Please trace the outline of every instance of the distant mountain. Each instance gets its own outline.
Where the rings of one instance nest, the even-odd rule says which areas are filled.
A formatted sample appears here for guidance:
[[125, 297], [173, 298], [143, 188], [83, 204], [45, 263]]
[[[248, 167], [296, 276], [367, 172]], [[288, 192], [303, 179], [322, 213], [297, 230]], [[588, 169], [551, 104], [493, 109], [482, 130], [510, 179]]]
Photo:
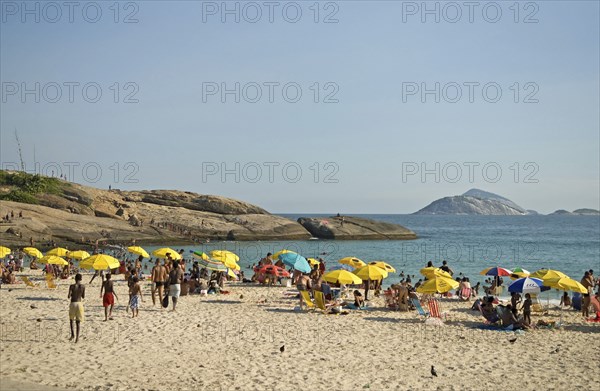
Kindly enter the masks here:
[[587, 216], [596, 216], [600, 215], [600, 211], [593, 209], [585, 208], [581, 208], [583, 209], [578, 209], [571, 212], [561, 209], [554, 212], [549, 215], [560, 215]]
[[446, 197], [436, 200], [424, 208], [414, 213], [422, 215], [526, 215], [530, 213], [512, 201], [499, 195], [478, 189], [471, 189], [462, 195]]
[[532, 215], [541, 215], [540, 213], [534, 210], [528, 209], [527, 212], [527, 214]]

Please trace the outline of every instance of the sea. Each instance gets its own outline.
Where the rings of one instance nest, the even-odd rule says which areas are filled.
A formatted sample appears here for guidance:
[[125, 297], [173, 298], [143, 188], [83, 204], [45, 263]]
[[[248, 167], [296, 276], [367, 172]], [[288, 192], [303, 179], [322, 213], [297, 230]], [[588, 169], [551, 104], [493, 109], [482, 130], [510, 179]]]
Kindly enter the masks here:
[[[402, 225], [416, 232], [418, 240], [313, 240], [291, 241], [254, 241], [248, 242], [226, 241], [216, 241], [183, 248], [188, 256], [192, 250], [208, 252], [212, 250], [221, 249], [232, 251], [240, 256], [240, 265], [247, 275], [251, 275], [253, 265], [269, 252], [274, 253], [282, 249], [292, 250], [305, 256], [325, 259], [327, 269], [338, 264], [338, 260], [344, 257], [356, 257], [366, 262], [382, 260], [395, 267], [397, 273], [391, 273], [384, 283], [392, 284], [401, 280], [401, 273], [412, 278], [413, 284], [420, 278], [419, 271], [430, 261], [439, 267], [445, 259], [455, 274], [469, 277], [473, 285], [478, 281], [484, 284], [487, 277], [479, 273], [486, 268], [496, 266], [511, 269], [519, 267], [533, 272], [544, 267], [559, 270], [579, 281], [586, 270], [595, 269], [594, 275], [600, 274], [600, 216], [550, 216], [540, 215], [518, 216], [444, 216], [381, 214], [360, 215], [353, 215]], [[281, 214], [281, 216], [294, 220], [302, 216], [295, 214]], [[330, 215], [309, 214], [314, 217], [321, 217], [326, 220]], [[156, 249], [148, 246], [147, 251]]]

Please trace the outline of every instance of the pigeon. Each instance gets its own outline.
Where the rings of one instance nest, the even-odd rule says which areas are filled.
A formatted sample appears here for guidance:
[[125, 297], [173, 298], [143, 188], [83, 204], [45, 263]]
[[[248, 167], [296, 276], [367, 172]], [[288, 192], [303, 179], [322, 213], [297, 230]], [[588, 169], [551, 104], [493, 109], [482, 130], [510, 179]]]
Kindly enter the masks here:
[[245, 298], [244, 297], [242, 293], [239, 297], [241, 299]]
[[35, 320], [38, 322], [42, 322], [42, 319], [39, 318]]
[[431, 372], [432, 376], [436, 377], [438, 376], [436, 371], [433, 365], [431, 367]]
[[8, 289], [8, 292], [11, 292], [12, 290], [13, 289]]
[[282, 345], [279, 350], [280, 350], [281, 354], [282, 353], [285, 351], [285, 347], [286, 346]]
[[32, 309], [36, 309], [37, 307], [34, 305], [30, 305], [31, 310]]
[[516, 337], [512, 339], [509, 339], [509, 341], [512, 345], [513, 344], [517, 341], [517, 337]]

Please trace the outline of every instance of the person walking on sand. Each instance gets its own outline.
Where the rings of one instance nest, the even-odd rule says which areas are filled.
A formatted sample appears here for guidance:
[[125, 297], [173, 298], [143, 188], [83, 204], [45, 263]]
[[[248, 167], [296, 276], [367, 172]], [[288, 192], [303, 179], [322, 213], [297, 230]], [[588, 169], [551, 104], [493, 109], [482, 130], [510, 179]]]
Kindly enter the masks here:
[[133, 278], [133, 285], [131, 289], [131, 297], [129, 305], [132, 310], [132, 318], [139, 316], [139, 304], [143, 301], [141, 288], [139, 284], [139, 279], [136, 275]]
[[[82, 301], [85, 297], [85, 286], [81, 284], [82, 278], [82, 274], [77, 273], [75, 277], [75, 283], [69, 286], [68, 297], [70, 299], [69, 314], [71, 336], [69, 340], [73, 340], [75, 337], [75, 343], [78, 342], [80, 331], [80, 324], [84, 319], [84, 307]], [[73, 321], [76, 321], [76, 335], [74, 334], [73, 325]]]
[[172, 297], [173, 307], [172, 311], [176, 311], [177, 302], [181, 292], [181, 283], [183, 279], [183, 273], [180, 267], [178, 261], [173, 261], [173, 268], [169, 274], [169, 295]]
[[583, 294], [582, 313], [583, 317], [587, 318], [589, 315], [589, 307], [591, 303], [591, 294], [593, 293], [594, 281], [592, 274], [588, 271], [586, 271], [581, 281], [580, 281], [582, 285], [589, 291], [585, 294]]
[[156, 295], [157, 291], [159, 300], [162, 300], [164, 287], [166, 282], [167, 276], [166, 266], [160, 264], [160, 260], [157, 258], [155, 265], [152, 270], [151, 274], [152, 288], [151, 290], [153, 305], [156, 305]]
[[114, 301], [117, 296], [114, 290], [113, 282], [111, 279], [111, 275], [109, 272], [106, 276], [106, 280], [102, 284], [100, 292], [100, 296], [102, 297], [105, 315], [105, 321], [109, 320], [113, 320], [112, 316], [112, 312], [114, 307]]

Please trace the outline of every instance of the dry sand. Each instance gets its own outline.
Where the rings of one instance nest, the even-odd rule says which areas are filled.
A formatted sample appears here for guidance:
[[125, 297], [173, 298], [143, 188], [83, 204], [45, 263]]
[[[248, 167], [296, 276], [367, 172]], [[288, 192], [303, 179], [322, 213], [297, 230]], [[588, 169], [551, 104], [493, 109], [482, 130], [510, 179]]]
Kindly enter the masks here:
[[[290, 289], [258, 287], [246, 284], [230, 284], [231, 295], [182, 297], [176, 313], [153, 307], [148, 282], [144, 284], [144, 301], [138, 318], [132, 320], [125, 311], [127, 288], [121, 276], [115, 278], [119, 301], [112, 321], [105, 322], [99, 294], [100, 279], [88, 286], [89, 276], [83, 276], [86, 287], [86, 318], [79, 343], [69, 342], [67, 282], [63, 281], [57, 290], [26, 288], [24, 284], [3, 285], [0, 291], [0, 389], [5, 390], [187, 390], [410, 390], [555, 389], [596, 389], [600, 381], [600, 324], [584, 322], [578, 312], [566, 311], [563, 316], [568, 326], [558, 330], [537, 330], [524, 332], [513, 345], [507, 341], [517, 335], [512, 332], [479, 329], [483, 319], [470, 309], [470, 304], [449, 299], [441, 301], [442, 309], [449, 313], [446, 326], [429, 326], [413, 312], [397, 312], [383, 309], [381, 299], [371, 300], [372, 310], [352, 311], [347, 315], [325, 315], [317, 312], [296, 312], [297, 298], [283, 294]], [[558, 320], [559, 311], [552, 310], [543, 319]], [[430, 374], [430, 365], [435, 365], [439, 377], [433, 378]], [[43, 284], [41, 274], [33, 276]]]

